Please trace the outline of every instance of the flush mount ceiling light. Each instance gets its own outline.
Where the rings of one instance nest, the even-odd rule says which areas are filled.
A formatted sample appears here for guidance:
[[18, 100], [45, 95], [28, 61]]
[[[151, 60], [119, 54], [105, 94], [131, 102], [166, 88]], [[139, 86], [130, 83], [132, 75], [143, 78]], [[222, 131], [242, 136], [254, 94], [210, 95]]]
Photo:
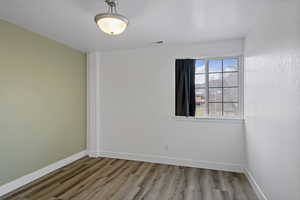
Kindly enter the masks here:
[[95, 16], [95, 21], [98, 26], [103, 32], [108, 34], [111, 35], [118, 35], [125, 31], [126, 27], [127, 27], [129, 22], [127, 18], [124, 16], [117, 13], [117, 11], [116, 7], [117, 3], [116, 0], [105, 0], [105, 2], [108, 6], [108, 10], [107, 13], [101, 13]]

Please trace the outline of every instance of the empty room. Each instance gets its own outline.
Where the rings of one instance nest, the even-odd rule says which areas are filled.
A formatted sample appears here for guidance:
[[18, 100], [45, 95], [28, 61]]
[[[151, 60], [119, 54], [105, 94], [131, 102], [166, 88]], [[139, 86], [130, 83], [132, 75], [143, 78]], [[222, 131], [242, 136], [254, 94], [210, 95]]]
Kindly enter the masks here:
[[0, 200], [300, 200], [300, 0], [96, 0], [25, 0], [0, 0]]

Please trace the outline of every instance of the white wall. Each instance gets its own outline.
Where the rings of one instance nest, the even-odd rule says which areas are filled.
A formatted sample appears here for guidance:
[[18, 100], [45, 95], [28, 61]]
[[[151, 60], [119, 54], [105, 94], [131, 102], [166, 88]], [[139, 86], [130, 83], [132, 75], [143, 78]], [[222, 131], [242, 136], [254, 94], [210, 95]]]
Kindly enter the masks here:
[[260, 21], [256, 23], [246, 40], [245, 53], [245, 103], [246, 125], [246, 138], [248, 162], [248, 166], [250, 172], [269, 200], [300, 200], [300, 16], [299, 11], [300, 5], [300, 1], [289, 1], [273, 1], [273, 3], [262, 7], [266, 8], [261, 12]]
[[244, 164], [244, 141], [243, 124], [236, 122], [205, 121], [201, 122], [177, 121], [171, 118], [174, 116], [175, 92], [175, 58], [195, 58], [219, 56], [241, 55], [243, 51], [243, 40], [201, 43], [196, 45], [178, 46], [160, 46], [142, 49], [110, 52], [101, 53], [100, 76], [100, 83], [101, 137], [101, 152], [107, 155], [129, 155], [140, 158], [156, 158], [171, 160], [191, 160], [211, 168], [222, 168], [230, 170], [238, 170], [240, 166]]

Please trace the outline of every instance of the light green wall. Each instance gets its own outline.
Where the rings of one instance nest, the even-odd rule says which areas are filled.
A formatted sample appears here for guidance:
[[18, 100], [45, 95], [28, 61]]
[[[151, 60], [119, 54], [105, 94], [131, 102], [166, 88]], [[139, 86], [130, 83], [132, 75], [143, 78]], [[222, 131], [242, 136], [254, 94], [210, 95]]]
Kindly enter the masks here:
[[39, 35], [0, 20], [0, 185], [32, 172], [85, 149], [86, 133], [86, 58], [85, 54]]

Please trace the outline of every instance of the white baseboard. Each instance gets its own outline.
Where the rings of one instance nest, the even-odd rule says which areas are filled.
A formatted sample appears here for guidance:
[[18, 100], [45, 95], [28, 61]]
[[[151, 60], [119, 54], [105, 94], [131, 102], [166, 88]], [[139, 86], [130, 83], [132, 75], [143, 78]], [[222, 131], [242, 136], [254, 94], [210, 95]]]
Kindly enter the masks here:
[[140, 161], [148, 162], [165, 164], [181, 166], [200, 168], [218, 170], [234, 172], [243, 172], [244, 166], [238, 165], [239, 164], [223, 163], [211, 162], [207, 161], [203, 161], [188, 159], [175, 158], [164, 156], [152, 155], [148, 155], [132, 153], [125, 153], [106, 151], [99, 153], [98, 157], [105, 157], [121, 159]]
[[99, 152], [97, 151], [87, 151], [87, 155], [92, 158], [96, 158], [99, 157]]
[[62, 160], [56, 162], [43, 168], [36, 171], [27, 175], [21, 177], [15, 180], [1, 186], [0, 187], [0, 197], [21, 187], [33, 181], [54, 171], [71, 163], [87, 155], [86, 151], [83, 151], [68, 157]]
[[250, 171], [246, 168], [245, 167], [244, 172], [251, 185], [259, 199], [260, 200], [268, 200], [261, 188], [257, 183], [254, 178]]

